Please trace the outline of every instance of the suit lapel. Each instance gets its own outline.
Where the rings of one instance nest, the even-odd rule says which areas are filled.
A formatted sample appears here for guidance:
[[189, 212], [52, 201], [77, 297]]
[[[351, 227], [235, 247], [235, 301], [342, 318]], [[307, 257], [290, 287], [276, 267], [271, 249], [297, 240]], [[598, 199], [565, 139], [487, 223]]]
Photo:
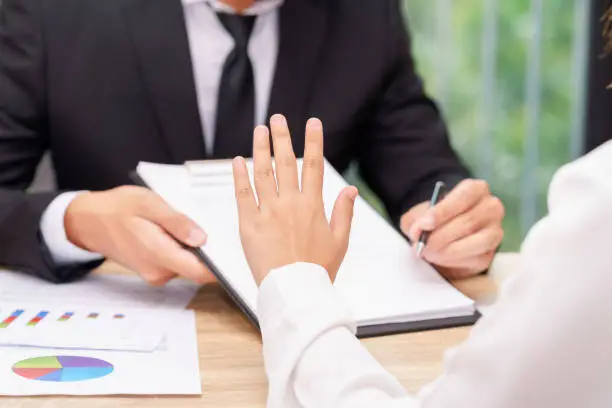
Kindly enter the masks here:
[[293, 136], [294, 148], [299, 157], [303, 154], [305, 121], [308, 114], [307, 110], [312, 82], [321, 48], [325, 39], [327, 28], [327, 20], [326, 1], [310, 0], [286, 0], [280, 11], [280, 27], [279, 50], [274, 82], [270, 99], [269, 114], [282, 113], [287, 116]]
[[205, 151], [203, 133], [200, 120], [191, 59], [181, 0], [128, 0], [126, 11], [128, 26], [131, 32], [143, 84], [147, 92], [160, 127], [162, 137], [172, 162], [181, 163], [187, 160], [205, 158]]

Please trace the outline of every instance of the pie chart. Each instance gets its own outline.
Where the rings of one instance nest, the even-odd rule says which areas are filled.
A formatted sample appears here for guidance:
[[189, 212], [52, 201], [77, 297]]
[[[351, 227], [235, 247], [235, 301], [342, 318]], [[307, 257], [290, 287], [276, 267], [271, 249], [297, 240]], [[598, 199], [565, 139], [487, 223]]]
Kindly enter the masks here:
[[89, 380], [105, 377], [113, 372], [113, 365], [103, 360], [94, 358], [73, 356], [46, 356], [32, 358], [20, 361], [13, 365], [12, 371], [19, 376], [30, 380], [50, 382], [73, 382]]

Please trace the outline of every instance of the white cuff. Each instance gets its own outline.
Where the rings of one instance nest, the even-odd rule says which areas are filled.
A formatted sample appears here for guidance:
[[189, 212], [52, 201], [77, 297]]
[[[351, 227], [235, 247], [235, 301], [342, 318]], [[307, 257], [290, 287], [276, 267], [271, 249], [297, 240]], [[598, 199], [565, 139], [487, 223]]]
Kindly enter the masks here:
[[330, 297], [335, 298], [334, 290], [327, 271], [319, 265], [307, 263], [295, 263], [271, 271], [260, 285], [258, 303], [258, 317], [265, 326], [267, 321], [274, 320], [282, 311], [299, 309], [303, 307], [311, 307], [313, 303], [313, 298], [324, 297]]
[[356, 327], [347, 309], [336, 292], [325, 269], [317, 265], [305, 263], [296, 263], [271, 271], [260, 286], [258, 302], [258, 316], [263, 339], [263, 353], [266, 372], [270, 381], [270, 387], [268, 395], [268, 406], [273, 407], [296, 406], [291, 404], [292, 398], [289, 390], [293, 388], [290, 382], [292, 374], [305, 350], [323, 333], [338, 327], [343, 327], [355, 334]]
[[102, 259], [102, 255], [84, 250], [71, 243], [67, 238], [64, 223], [65, 214], [68, 207], [74, 198], [82, 192], [68, 192], [59, 195], [51, 202], [43, 214], [41, 220], [40, 228], [43, 239], [51, 254], [56, 264], [63, 265], [77, 263], [82, 263]]

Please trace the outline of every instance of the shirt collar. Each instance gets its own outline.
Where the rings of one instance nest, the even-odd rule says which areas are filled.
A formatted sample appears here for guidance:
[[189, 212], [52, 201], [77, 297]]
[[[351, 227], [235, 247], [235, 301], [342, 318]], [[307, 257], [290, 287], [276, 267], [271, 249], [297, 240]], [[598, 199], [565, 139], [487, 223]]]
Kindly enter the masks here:
[[[245, 10], [243, 14], [248, 15], [258, 15], [265, 14], [281, 7], [285, 0], [256, 0], [252, 6]], [[234, 9], [219, 0], [182, 0], [183, 6], [187, 7], [194, 4], [203, 3], [207, 4], [214, 10], [218, 12], [235, 13]]]

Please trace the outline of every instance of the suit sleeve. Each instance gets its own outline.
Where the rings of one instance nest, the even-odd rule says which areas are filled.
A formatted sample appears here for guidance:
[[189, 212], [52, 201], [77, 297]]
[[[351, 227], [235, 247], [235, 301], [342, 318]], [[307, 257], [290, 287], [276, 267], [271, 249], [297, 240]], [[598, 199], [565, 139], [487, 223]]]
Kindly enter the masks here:
[[412, 58], [410, 42], [398, 0], [388, 1], [388, 39], [383, 46], [389, 49], [386, 76], [373, 114], [369, 121], [360, 152], [360, 171], [363, 178], [381, 198], [393, 220], [398, 222], [401, 215], [413, 206], [430, 198], [435, 181], [442, 180], [452, 187], [465, 178], [469, 177], [469, 173], [451, 147], [446, 126], [436, 105], [425, 93], [422, 82], [415, 70], [415, 65]]
[[100, 263], [56, 266], [40, 235], [41, 216], [47, 207], [56, 197], [56, 193], [31, 194], [24, 192], [33, 179], [37, 166], [48, 147], [48, 140], [46, 132], [46, 112], [44, 40], [38, 0], [4, 0], [0, 6], [0, 265], [44, 278], [54, 282], [68, 281], [82, 276]]

